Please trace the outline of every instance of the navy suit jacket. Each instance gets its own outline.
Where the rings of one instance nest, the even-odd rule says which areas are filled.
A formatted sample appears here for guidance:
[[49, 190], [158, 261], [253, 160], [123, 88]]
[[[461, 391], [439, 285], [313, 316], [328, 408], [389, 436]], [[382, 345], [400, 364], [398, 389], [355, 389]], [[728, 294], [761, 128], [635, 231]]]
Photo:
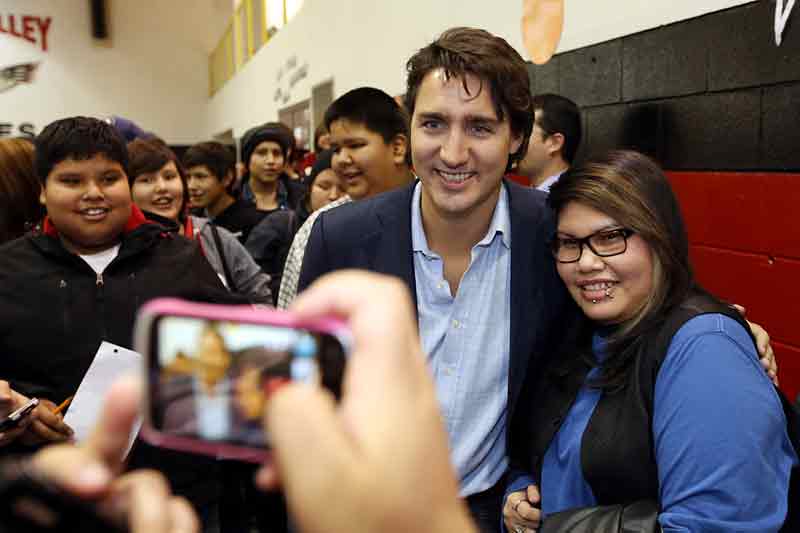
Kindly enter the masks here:
[[[555, 269], [555, 263], [547, 244], [554, 232], [556, 217], [545, 203], [546, 194], [505, 180], [509, 194], [511, 233], [510, 358], [507, 420], [509, 427], [526, 373], [540, 371], [548, 344], [561, 336], [565, 313], [571, 312], [570, 299]], [[413, 184], [405, 188], [388, 192], [367, 200], [350, 203], [322, 213], [315, 222], [306, 249], [298, 287], [300, 292], [323, 274], [341, 269], [356, 268], [397, 276], [407, 284], [416, 303], [416, 299], [411, 230], [411, 204], [414, 188]]]

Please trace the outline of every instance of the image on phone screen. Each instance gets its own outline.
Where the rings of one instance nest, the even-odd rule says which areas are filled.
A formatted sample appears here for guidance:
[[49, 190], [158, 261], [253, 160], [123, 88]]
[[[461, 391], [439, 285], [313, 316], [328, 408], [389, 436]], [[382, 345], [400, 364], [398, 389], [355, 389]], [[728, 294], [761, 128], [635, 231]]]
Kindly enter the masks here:
[[164, 434], [251, 447], [267, 447], [268, 438], [262, 424], [263, 415], [271, 391], [292, 380], [326, 386], [338, 399], [345, 360], [345, 351], [339, 340], [330, 334], [272, 325], [217, 321], [201, 318], [177, 316], [163, 316], [155, 323], [156, 333], [153, 343], [157, 354], [155, 368], [151, 368], [152, 384], [151, 419], [155, 428]]

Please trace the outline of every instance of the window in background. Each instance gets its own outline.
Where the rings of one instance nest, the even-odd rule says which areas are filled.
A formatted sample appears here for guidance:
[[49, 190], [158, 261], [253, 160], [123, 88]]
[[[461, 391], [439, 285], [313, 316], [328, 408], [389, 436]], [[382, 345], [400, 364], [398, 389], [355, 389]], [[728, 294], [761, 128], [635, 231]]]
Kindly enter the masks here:
[[309, 150], [311, 137], [310, 126], [310, 100], [305, 100], [283, 109], [279, 110], [279, 121], [287, 125], [293, 132], [295, 137], [296, 147], [299, 150]]
[[268, 36], [272, 36], [285, 25], [285, 21], [284, 0], [264, 0], [266, 17], [266, 24]]

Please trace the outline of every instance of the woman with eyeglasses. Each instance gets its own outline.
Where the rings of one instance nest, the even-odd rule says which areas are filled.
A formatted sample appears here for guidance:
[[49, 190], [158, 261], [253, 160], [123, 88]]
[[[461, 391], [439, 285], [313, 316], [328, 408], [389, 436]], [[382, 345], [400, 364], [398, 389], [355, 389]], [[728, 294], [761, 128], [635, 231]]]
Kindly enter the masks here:
[[735, 310], [701, 289], [694, 280], [689, 262], [687, 233], [674, 195], [661, 169], [647, 157], [633, 151], [616, 151], [570, 171], [551, 189], [549, 202], [557, 214], [557, 230], [551, 245], [559, 274], [579, 309], [570, 339], [553, 339], [549, 370], [530, 378], [511, 424], [511, 472], [503, 510], [505, 526], [515, 533], [534, 531], [643, 531], [779, 531], [787, 518], [790, 476], [797, 463], [797, 428], [786, 425], [794, 417], [761, 367], [749, 327]]

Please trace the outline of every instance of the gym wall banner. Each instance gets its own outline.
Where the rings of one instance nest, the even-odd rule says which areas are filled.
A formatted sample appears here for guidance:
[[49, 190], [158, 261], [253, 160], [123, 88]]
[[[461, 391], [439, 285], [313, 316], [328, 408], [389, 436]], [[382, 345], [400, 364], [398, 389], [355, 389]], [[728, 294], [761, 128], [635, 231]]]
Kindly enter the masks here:
[[[18, 39], [26, 41], [46, 53], [48, 49], [48, 36], [52, 21], [52, 17], [0, 13], [0, 39]], [[35, 62], [28, 62], [5, 64], [5, 60], [0, 65], [0, 94], [9, 91], [22, 84], [32, 83], [39, 63]], [[34, 125], [27, 122], [16, 124], [3, 121], [0, 117], [0, 137], [13, 136], [33, 137], [36, 129]]]

